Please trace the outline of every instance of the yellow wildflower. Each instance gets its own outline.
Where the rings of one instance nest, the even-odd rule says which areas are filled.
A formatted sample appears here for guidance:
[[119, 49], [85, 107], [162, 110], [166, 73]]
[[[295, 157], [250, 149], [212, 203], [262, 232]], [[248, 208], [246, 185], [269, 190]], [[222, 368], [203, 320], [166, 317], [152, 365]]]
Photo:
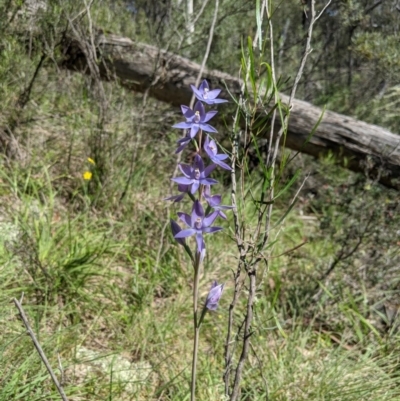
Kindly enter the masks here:
[[86, 180], [91, 180], [92, 176], [92, 172], [88, 171], [85, 171], [83, 174], [83, 179]]
[[95, 161], [91, 158], [89, 158], [91, 157], [87, 158], [87, 160], [90, 164], [95, 165]]

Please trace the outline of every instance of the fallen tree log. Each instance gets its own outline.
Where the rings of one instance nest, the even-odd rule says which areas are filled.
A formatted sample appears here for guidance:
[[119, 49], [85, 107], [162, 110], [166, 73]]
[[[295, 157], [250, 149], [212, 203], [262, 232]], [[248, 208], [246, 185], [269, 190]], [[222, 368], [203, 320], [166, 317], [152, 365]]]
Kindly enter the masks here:
[[[294, 100], [285, 146], [295, 150], [315, 156], [324, 155], [331, 151], [345, 167], [355, 171], [364, 171], [367, 163], [369, 174], [378, 178], [381, 183], [389, 187], [400, 189], [400, 135], [396, 135], [381, 127], [363, 122], [351, 117], [328, 111], [324, 113], [323, 118], [313, 136], [309, 139], [310, 133], [321, 116], [322, 110], [305, 101]], [[111, 80], [117, 78], [121, 84], [136, 91], [145, 92], [159, 100], [177, 105], [189, 103], [192, 95], [189, 85], [194, 83], [200, 70], [200, 65], [182, 57], [146, 44], [136, 43], [127, 38], [100, 33], [94, 42], [96, 47], [97, 56], [100, 60], [99, 71], [102, 79]], [[81, 40], [69, 39], [64, 44], [63, 52], [65, 56], [62, 66], [76, 71], [89, 72], [88, 57]], [[234, 96], [239, 97], [242, 83], [239, 79], [219, 71], [205, 70], [202, 76], [211, 82], [212, 87], [227, 88]], [[222, 96], [229, 99], [228, 93], [223, 89]], [[288, 96], [281, 95], [283, 102], [288, 102]]]

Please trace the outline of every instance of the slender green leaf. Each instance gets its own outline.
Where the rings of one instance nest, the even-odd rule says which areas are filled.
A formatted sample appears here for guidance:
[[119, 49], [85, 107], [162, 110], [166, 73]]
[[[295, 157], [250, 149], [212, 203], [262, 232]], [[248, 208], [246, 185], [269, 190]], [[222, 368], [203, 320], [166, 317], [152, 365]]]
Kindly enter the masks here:
[[288, 189], [292, 187], [292, 186], [296, 181], [300, 174], [301, 170], [299, 169], [298, 169], [293, 176], [286, 184], [282, 189], [280, 189], [278, 193], [274, 196], [274, 200], [275, 200], [285, 193]]

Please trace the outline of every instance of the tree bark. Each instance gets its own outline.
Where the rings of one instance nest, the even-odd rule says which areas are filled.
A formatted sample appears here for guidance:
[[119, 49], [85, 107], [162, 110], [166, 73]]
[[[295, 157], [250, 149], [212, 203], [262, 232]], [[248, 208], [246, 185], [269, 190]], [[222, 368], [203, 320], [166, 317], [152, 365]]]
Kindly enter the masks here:
[[[295, 100], [291, 111], [287, 136], [285, 144], [289, 148], [318, 157], [329, 152], [333, 153], [343, 166], [355, 171], [363, 171], [367, 169], [371, 177], [377, 177], [381, 183], [389, 187], [400, 189], [400, 136], [392, 133], [381, 127], [363, 122], [348, 116], [328, 111], [325, 112], [321, 122], [312, 137], [307, 138], [322, 114], [322, 110], [305, 101]], [[194, 84], [201, 65], [177, 55], [146, 44], [136, 43], [129, 39], [109, 34], [99, 33], [95, 41], [100, 62], [101, 78], [108, 80], [116, 80], [135, 91], [145, 92], [159, 100], [178, 106], [189, 103], [192, 95], [189, 84]], [[221, 96], [230, 99], [227, 88], [232, 95], [238, 98], [240, 94], [242, 81], [228, 74], [213, 70], [205, 70], [203, 76], [214, 87], [224, 88]], [[77, 71], [89, 72], [88, 64], [78, 40], [70, 39], [64, 43], [63, 52], [65, 56], [61, 66]], [[287, 103], [288, 96], [281, 94], [282, 101]]]

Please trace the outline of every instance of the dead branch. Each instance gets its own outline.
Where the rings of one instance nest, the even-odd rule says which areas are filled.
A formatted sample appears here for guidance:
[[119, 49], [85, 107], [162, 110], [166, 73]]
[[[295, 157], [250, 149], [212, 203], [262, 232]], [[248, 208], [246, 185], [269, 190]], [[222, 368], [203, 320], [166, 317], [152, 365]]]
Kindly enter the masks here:
[[[322, 120], [312, 137], [308, 138], [322, 113], [321, 109], [307, 102], [293, 99], [289, 125], [285, 146], [294, 150], [309, 154], [317, 157], [332, 152], [343, 166], [354, 171], [368, 171], [372, 179], [377, 179], [386, 186], [400, 189], [400, 136], [378, 126], [366, 123], [351, 117], [328, 111], [324, 113]], [[118, 79], [121, 84], [136, 91], [145, 92], [159, 100], [171, 103], [176, 106], [189, 103], [192, 95], [189, 84], [194, 84], [201, 68], [199, 64], [174, 54], [143, 43], [136, 43], [128, 38], [99, 32], [96, 36], [95, 44], [99, 57], [102, 61], [99, 66], [102, 79], [111, 80]], [[65, 56], [61, 65], [72, 70], [90, 73], [88, 62], [79, 42], [72, 38], [65, 42], [63, 52]], [[241, 80], [223, 72], [207, 69], [203, 74], [204, 78], [208, 79], [213, 87], [227, 87], [222, 95], [229, 99], [228, 91], [238, 99], [241, 92]], [[259, 110], [260, 116], [268, 114], [269, 104]], [[289, 97], [281, 93], [280, 97], [285, 104], [289, 104]], [[152, 81], [156, 73], [158, 78], [156, 84]], [[277, 120], [276, 131], [281, 128]], [[268, 129], [264, 135], [268, 138]]]

